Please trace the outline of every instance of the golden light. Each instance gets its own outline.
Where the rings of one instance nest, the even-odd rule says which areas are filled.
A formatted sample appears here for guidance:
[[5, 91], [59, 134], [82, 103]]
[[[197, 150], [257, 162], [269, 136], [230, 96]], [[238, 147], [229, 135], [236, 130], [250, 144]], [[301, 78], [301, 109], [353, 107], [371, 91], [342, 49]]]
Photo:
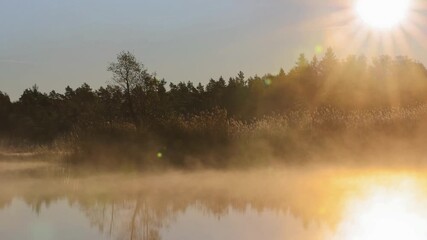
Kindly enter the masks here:
[[345, 219], [340, 227], [340, 231], [336, 239], [343, 240], [376, 240], [380, 239], [395, 240], [401, 239], [416, 240], [427, 239], [427, 210], [425, 205], [420, 202], [418, 190], [411, 181], [402, 181], [402, 182], [388, 186], [375, 187], [370, 190], [365, 197], [353, 201], [348, 207], [348, 211]]
[[319, 55], [323, 52], [317, 51], [317, 46], [328, 47], [332, 47], [338, 55], [343, 56], [351, 54], [358, 54], [363, 55], [369, 59], [380, 55], [401, 56], [408, 56], [411, 58], [420, 53], [420, 48], [427, 50], [427, 35], [423, 29], [427, 21], [427, 1], [415, 0], [351, 0], [347, 1], [337, 0], [328, 0], [326, 5], [324, 1], [319, 1], [314, 7], [324, 9], [325, 13], [302, 22], [298, 29], [315, 32], [315, 43], [312, 47], [313, 54]]
[[361, 19], [368, 24], [373, 27], [383, 29], [387, 29], [397, 25], [403, 21], [407, 16], [409, 9], [410, 4], [409, 0], [358, 0], [356, 4], [356, 10]]

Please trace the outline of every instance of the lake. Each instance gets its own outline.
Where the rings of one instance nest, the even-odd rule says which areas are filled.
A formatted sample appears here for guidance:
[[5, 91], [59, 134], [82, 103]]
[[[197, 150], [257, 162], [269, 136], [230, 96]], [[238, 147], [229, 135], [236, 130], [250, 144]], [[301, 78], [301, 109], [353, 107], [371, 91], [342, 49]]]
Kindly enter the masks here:
[[363, 168], [349, 167], [296, 167], [247, 170], [210, 171], [204, 170], [191, 172], [177, 171], [150, 173], [97, 173], [73, 174], [53, 164], [32, 162], [0, 162], [0, 240], [103, 239], [164, 240], [180, 239], [187, 240], [210, 239], [214, 240], [259, 239], [326, 240], [427, 239], [427, 175], [423, 169], [414, 169], [367, 167]]

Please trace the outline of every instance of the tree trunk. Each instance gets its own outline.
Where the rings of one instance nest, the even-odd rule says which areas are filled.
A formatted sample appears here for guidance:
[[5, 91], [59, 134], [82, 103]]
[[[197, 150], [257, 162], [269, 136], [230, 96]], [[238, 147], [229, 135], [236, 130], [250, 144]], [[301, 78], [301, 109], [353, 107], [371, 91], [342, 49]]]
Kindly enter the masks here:
[[139, 130], [140, 124], [135, 112], [134, 108], [131, 94], [130, 85], [128, 80], [126, 80], [126, 92], [128, 103], [128, 105], [132, 120], [137, 130]]

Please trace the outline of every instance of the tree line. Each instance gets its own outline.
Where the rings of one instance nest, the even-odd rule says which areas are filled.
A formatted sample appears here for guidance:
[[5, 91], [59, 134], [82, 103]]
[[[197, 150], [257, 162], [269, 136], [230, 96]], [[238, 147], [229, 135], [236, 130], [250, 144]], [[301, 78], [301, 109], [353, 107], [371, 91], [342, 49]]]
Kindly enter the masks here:
[[[125, 135], [127, 130], [140, 133], [149, 133], [153, 136], [164, 136], [163, 141], [181, 141], [182, 136], [174, 132], [177, 128], [177, 120], [191, 118], [195, 121], [206, 121], [206, 116], [250, 122], [265, 116], [283, 114], [302, 109], [308, 110], [328, 107], [344, 111], [379, 109], [414, 105], [427, 102], [427, 71], [423, 64], [406, 57], [381, 56], [368, 61], [366, 57], [351, 55], [344, 59], [338, 59], [332, 49], [328, 49], [320, 60], [314, 56], [310, 61], [302, 53], [292, 69], [286, 73], [282, 68], [278, 74], [269, 74], [262, 76], [246, 77], [242, 71], [227, 80], [223, 78], [212, 79], [205, 85], [190, 82], [168, 83], [148, 71], [131, 52], [119, 52], [116, 60], [108, 65], [107, 69], [112, 75], [112, 83], [94, 90], [87, 83], [75, 89], [67, 86], [64, 93], [55, 92], [43, 93], [35, 86], [24, 91], [18, 100], [12, 102], [6, 93], [0, 92], [0, 136], [4, 139], [21, 141], [38, 144], [49, 144], [60, 138], [69, 137], [78, 132], [86, 132], [89, 128], [92, 134], [101, 134], [93, 129], [103, 129], [102, 134], [112, 126], [120, 126], [120, 132]], [[215, 141], [222, 142], [221, 137]]]

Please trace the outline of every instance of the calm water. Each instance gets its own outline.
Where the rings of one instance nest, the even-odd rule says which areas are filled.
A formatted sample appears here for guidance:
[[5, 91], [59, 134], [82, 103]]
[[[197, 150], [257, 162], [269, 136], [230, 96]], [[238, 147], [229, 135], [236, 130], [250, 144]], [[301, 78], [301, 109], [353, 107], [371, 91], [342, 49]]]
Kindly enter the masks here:
[[421, 170], [340, 169], [334, 168], [270, 169], [243, 171], [182, 173], [174, 172], [158, 174], [107, 174], [76, 177], [50, 170], [45, 165], [3, 164], [0, 173], [0, 240], [97, 239], [139, 239], [143, 240], [200, 239], [230, 240], [243, 239], [297, 240], [326, 239], [342, 240], [399, 239], [427, 239], [427, 211], [426, 178]]

